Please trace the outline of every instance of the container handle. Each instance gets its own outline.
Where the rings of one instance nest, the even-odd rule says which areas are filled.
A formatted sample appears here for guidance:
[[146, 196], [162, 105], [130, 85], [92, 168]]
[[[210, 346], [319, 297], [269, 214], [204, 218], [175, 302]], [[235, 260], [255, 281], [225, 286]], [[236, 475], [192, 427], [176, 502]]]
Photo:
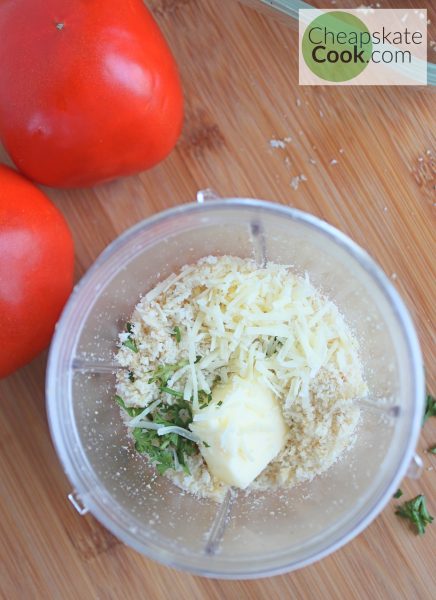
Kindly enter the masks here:
[[89, 510], [84, 503], [84, 502], [80, 495], [74, 490], [74, 491], [67, 495], [68, 499], [74, 507], [79, 514], [79, 515], [83, 516], [89, 512]]
[[410, 463], [407, 471], [406, 476], [412, 479], [419, 479], [423, 471], [423, 460], [419, 455], [415, 453]]
[[200, 190], [197, 192], [196, 199], [198, 204], [202, 204], [207, 201], [220, 199], [221, 197], [216, 191], [211, 188], [205, 188], [207, 189]]

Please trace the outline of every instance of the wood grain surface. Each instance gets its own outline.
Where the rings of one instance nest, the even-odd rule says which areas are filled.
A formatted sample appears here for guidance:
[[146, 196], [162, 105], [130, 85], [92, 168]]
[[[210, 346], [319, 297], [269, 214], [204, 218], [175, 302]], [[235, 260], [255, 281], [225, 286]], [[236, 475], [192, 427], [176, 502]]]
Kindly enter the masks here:
[[[230, 0], [154, 0], [149, 3], [174, 52], [180, 66], [186, 97], [186, 119], [183, 133], [175, 152], [162, 164], [148, 172], [91, 189], [66, 191], [46, 190], [70, 223], [76, 243], [76, 279], [80, 278], [107, 244], [126, 228], [161, 209], [194, 200], [196, 190], [211, 186], [224, 196], [250, 196], [273, 200], [311, 212], [347, 233], [372, 254], [390, 276], [412, 312], [425, 356], [429, 387], [435, 391], [434, 367], [435, 269], [434, 225], [436, 172], [435, 115], [436, 95], [428, 89], [333, 87], [298, 87], [297, 34], [278, 22]], [[46, 352], [25, 368], [0, 383], [0, 487], [1, 491], [0, 558], [1, 597], [8, 600], [47, 599], [249, 599], [433, 599], [436, 595], [436, 522], [422, 538], [415, 536], [404, 522], [394, 515], [394, 500], [361, 536], [322, 562], [290, 574], [263, 580], [236, 582], [203, 579], [164, 568], [122, 545], [90, 516], [80, 517], [66, 499], [70, 489], [50, 441], [44, 405], [44, 382]], [[403, 487], [407, 499], [420, 492], [427, 494], [430, 511], [436, 515], [436, 458], [425, 451], [436, 442], [436, 419], [431, 419], [423, 430], [419, 448], [426, 467], [420, 481], [405, 480]], [[269, 140], [291, 138], [283, 148], [272, 148]]]

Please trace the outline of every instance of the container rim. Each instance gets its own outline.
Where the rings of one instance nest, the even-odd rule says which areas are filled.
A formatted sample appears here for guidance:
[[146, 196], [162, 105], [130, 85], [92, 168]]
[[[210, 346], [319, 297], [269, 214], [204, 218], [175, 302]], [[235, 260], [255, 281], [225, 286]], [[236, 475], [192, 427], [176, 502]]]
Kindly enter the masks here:
[[[208, 200], [204, 204], [190, 203], [180, 205], [158, 213], [130, 227], [108, 245], [77, 284], [60, 317], [50, 349], [46, 377], [46, 406], [52, 440], [67, 477], [79, 496], [86, 499], [86, 507], [104, 526], [123, 542], [143, 554], [165, 565], [201, 576], [228, 579], [253, 579], [286, 573], [313, 563], [340, 548], [356, 536], [373, 521], [390, 499], [404, 476], [413, 457], [421, 426], [424, 401], [424, 377], [422, 357], [418, 339], [410, 314], [400, 296], [384, 272], [366, 252], [346, 235], [331, 225], [309, 213], [273, 202], [248, 198], [224, 198], [215, 200]], [[81, 294], [96, 273], [117, 251], [134, 238], [140, 232], [146, 231], [170, 218], [195, 212], [207, 212], [218, 209], [231, 210], [249, 208], [285, 217], [293, 221], [302, 223], [320, 232], [341, 247], [367, 272], [390, 305], [401, 330], [411, 370], [411, 385], [415, 401], [415, 410], [409, 426], [408, 440], [398, 461], [399, 467], [395, 475], [374, 500], [364, 516], [348, 533], [305, 558], [284, 563], [285, 553], [281, 551], [282, 563], [275, 567], [264, 566], [253, 571], [248, 569], [230, 573], [219, 569], [215, 570], [196, 566], [183, 556], [175, 557], [171, 552], [146, 542], [139, 542], [132, 533], [121, 526], [108, 513], [106, 503], [99, 502], [87, 484], [87, 474], [75, 467], [73, 448], [68, 448], [62, 435], [61, 421], [62, 417], [58, 402], [58, 376], [66, 326], [74, 311]]]

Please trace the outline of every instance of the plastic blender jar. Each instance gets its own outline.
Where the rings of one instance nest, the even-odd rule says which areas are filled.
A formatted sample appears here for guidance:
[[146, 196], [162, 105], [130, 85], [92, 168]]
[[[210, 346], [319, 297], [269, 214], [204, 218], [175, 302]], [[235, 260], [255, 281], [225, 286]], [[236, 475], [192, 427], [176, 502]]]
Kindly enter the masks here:
[[[48, 417], [55, 446], [73, 488], [71, 499], [81, 513], [89, 511], [120, 540], [159, 562], [200, 575], [225, 578], [252, 578], [290, 571], [326, 556], [362, 531], [386, 505], [410, 466], [421, 426], [424, 398], [423, 364], [417, 337], [407, 309], [386, 276], [366, 253], [342, 233], [314, 216], [276, 204], [250, 199], [208, 200], [208, 192], [199, 192], [197, 204], [186, 204], [158, 214], [128, 229], [105, 250], [76, 287], [60, 319], [51, 348], [47, 376]], [[186, 263], [193, 263], [204, 256], [226, 254], [291, 265], [296, 273], [308, 273], [313, 284], [337, 304], [358, 338], [370, 393], [363, 403], [356, 444], [322, 476], [291, 489], [265, 493], [241, 494], [219, 506], [214, 501], [197, 498], [179, 489], [164, 477], [155, 477], [146, 460], [133, 450], [114, 400], [114, 354], [118, 335], [141, 295]]]

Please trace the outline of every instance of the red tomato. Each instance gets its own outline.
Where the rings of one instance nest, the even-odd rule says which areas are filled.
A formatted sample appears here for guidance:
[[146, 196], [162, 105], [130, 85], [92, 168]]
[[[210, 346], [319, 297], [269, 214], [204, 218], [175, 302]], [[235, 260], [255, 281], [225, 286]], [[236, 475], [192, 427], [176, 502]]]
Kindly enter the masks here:
[[39, 189], [9, 168], [0, 165], [0, 377], [4, 377], [31, 360], [49, 344], [58, 317], [72, 289], [74, 256], [73, 241], [68, 227], [62, 215]]
[[157, 25], [141, 0], [7, 0], [0, 3], [0, 137], [17, 167], [31, 179], [50, 186], [63, 187], [85, 186], [141, 171], [156, 164], [171, 151], [180, 133], [183, 115], [183, 98], [177, 68], [169, 49]]

